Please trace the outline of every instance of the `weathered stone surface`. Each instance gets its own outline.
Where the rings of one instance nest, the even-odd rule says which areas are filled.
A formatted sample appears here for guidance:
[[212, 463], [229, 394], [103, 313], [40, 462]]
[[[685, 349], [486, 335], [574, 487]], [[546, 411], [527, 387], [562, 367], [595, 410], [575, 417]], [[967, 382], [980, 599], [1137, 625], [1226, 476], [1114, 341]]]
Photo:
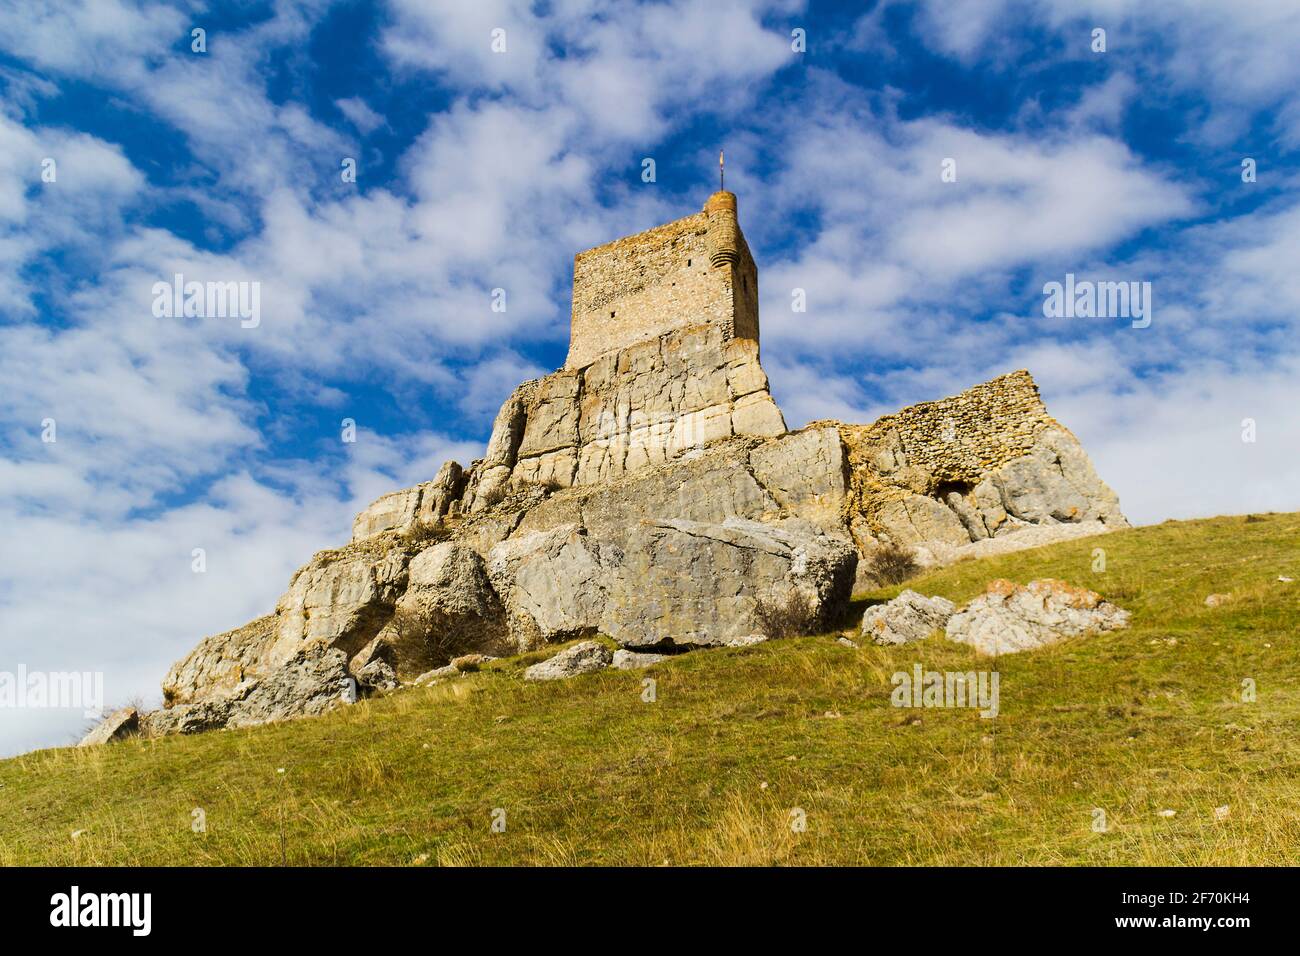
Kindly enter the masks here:
[[483, 558], [471, 546], [448, 540], [421, 551], [408, 563], [408, 586], [396, 605], [392, 616], [377, 637], [390, 651], [389, 657], [398, 678], [408, 680], [465, 652], [516, 653], [516, 647], [509, 637], [504, 609], [491, 585]]
[[719, 524], [685, 521], [644, 521], [626, 548], [624, 563], [613, 579], [600, 629], [625, 647], [722, 645], [761, 631], [756, 609], [757, 601], [783, 601], [796, 589], [808, 598], [818, 619], [825, 620], [842, 609], [850, 594], [857, 554], [845, 542], [829, 537], [809, 523], [795, 520], [774, 524], [731, 518]]
[[990, 583], [986, 592], [973, 600], [947, 621], [946, 630], [947, 639], [971, 645], [984, 654], [1004, 654], [1035, 649], [1083, 634], [1127, 627], [1130, 613], [1104, 600], [1097, 593], [1053, 579], [1038, 579], [1024, 586], [1000, 579]]
[[146, 714], [141, 722], [143, 732], [151, 736], [173, 733], [192, 733], [224, 727], [247, 727], [274, 721], [323, 713], [341, 704], [355, 701], [355, 687], [346, 667], [348, 657], [341, 651], [319, 641], [299, 649], [291, 658], [262, 678], [245, 680], [228, 697], [210, 698], [197, 703], [176, 705]]
[[381, 543], [373, 549], [361, 547], [321, 553], [295, 574], [286, 593], [277, 604], [276, 638], [264, 663], [272, 667], [289, 659], [305, 644], [319, 641], [338, 647], [350, 657], [373, 639], [391, 615], [397, 600], [406, 587], [409, 556], [401, 545], [385, 546]]
[[609, 572], [623, 560], [619, 547], [592, 539], [576, 525], [567, 525], [545, 532], [534, 532], [512, 538], [493, 547], [489, 555], [488, 574], [507, 611], [507, 618], [516, 653], [556, 642], [595, 633], [605, 606]]
[[1212, 593], [1204, 599], [1204, 606], [1211, 608], [1219, 607], [1227, 603], [1230, 599], [1231, 595], [1222, 593]]
[[841, 513], [847, 489], [846, 459], [838, 428], [829, 426], [804, 429], [756, 446], [750, 455], [751, 471], [758, 483], [788, 515], [809, 519], [825, 529], [844, 535]]
[[185, 657], [170, 668], [162, 683], [164, 702], [168, 704], [195, 703], [209, 698], [226, 696], [247, 677], [264, 671], [263, 662], [277, 636], [276, 615], [266, 615], [238, 628], [205, 638]]
[[[1040, 434], [1028, 453], [993, 470], [989, 477], [1001, 500], [993, 508], [995, 515], [999, 507], [1012, 517], [1030, 523], [1075, 522], [1091, 520], [1126, 525], [1120, 511], [1117, 497], [1098, 477], [1077, 439], [1062, 428], [1049, 428]], [[986, 518], [985, 525], [993, 523]]]
[[758, 363], [756, 342], [729, 338], [722, 328], [710, 325], [693, 325], [601, 355], [583, 367], [562, 370], [523, 386], [506, 402], [496, 420], [489, 449], [473, 485], [472, 511], [491, 507], [510, 481], [534, 482], [556, 487], [602, 483], [624, 474], [662, 465], [687, 452], [734, 436], [773, 437], [785, 433], [785, 424], [768, 390], [767, 378]]
[[939, 596], [927, 597], [907, 588], [891, 601], [867, 609], [862, 620], [861, 629], [862, 637], [880, 645], [900, 645], [923, 639], [935, 631], [943, 629], [957, 607], [952, 602]]
[[609, 648], [597, 641], [587, 641], [575, 645], [544, 661], [527, 668], [524, 675], [526, 680], [535, 681], [544, 681], [564, 679], [604, 669], [612, 663], [613, 655]]
[[938, 500], [919, 494], [912, 494], [899, 499], [885, 502], [876, 514], [880, 526], [893, 542], [910, 545], [937, 543], [944, 546], [954, 547], [971, 542], [971, 538], [956, 513]]
[[78, 744], [79, 747], [102, 745], [137, 732], [139, 728], [139, 713], [135, 707], [128, 706], [115, 711], [107, 716], [94, 728], [82, 738]]
[[670, 659], [671, 655], [651, 653], [641, 653], [619, 648], [613, 652], [612, 663], [613, 668], [627, 670], [638, 669], [658, 664]]
[[912, 406], [867, 426], [839, 425], [841, 436], [849, 453], [848, 490], [843, 516], [848, 528], [864, 551], [878, 537], [917, 548], [923, 564], [944, 562], [969, 543], [1015, 533], [1024, 528], [1065, 523], [1099, 523], [1108, 529], [1127, 526], [1113, 492], [1099, 479], [1074, 435], [1049, 416], [1029, 373], [1020, 371], [986, 382], [948, 399]]
[[378, 658], [373, 660], [355, 672], [355, 678], [359, 685], [375, 690], [386, 691], [396, 689], [400, 684], [395, 670], [387, 661]]
[[352, 540], [357, 541], [386, 531], [408, 529], [419, 523], [431, 524], [447, 514], [458, 504], [466, 483], [466, 476], [461, 466], [455, 461], [448, 461], [442, 465], [433, 480], [405, 489], [383, 495], [354, 518]]

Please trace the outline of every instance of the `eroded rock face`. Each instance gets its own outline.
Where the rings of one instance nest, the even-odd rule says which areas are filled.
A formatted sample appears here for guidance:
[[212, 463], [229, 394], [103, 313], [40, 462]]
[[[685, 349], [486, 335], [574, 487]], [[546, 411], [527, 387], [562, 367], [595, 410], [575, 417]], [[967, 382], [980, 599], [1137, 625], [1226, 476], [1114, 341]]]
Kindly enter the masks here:
[[613, 655], [609, 648], [597, 641], [587, 641], [575, 645], [540, 663], [530, 666], [525, 672], [525, 679], [532, 681], [545, 681], [565, 679], [603, 669], [612, 663]]
[[407, 588], [396, 603], [393, 614], [377, 636], [375, 653], [385, 656], [399, 678], [408, 680], [469, 650], [495, 654], [518, 652], [507, 631], [505, 611], [489, 580], [486, 563], [475, 550], [460, 542], [448, 541], [433, 545], [417, 554], [407, 566]]
[[1095, 592], [1054, 579], [1038, 579], [1024, 586], [999, 578], [990, 583], [985, 593], [976, 598], [948, 620], [945, 631], [948, 639], [970, 645], [985, 654], [1004, 654], [1039, 648], [1075, 636], [1127, 627], [1130, 613], [1104, 600]]
[[880, 645], [900, 645], [923, 639], [935, 631], [943, 629], [956, 609], [954, 603], [940, 596], [927, 597], [907, 588], [891, 601], [867, 609], [862, 620], [861, 629], [862, 637]]
[[579, 525], [569, 524], [547, 531], [525, 533], [494, 546], [489, 554], [488, 574], [507, 611], [510, 632], [516, 653], [594, 633], [604, 611], [611, 573], [621, 565], [624, 555], [618, 546], [593, 539]]
[[625, 559], [610, 589], [600, 629], [626, 648], [722, 646], [762, 631], [757, 602], [785, 602], [795, 590], [808, 597], [817, 620], [823, 622], [849, 599], [857, 559], [856, 552], [842, 540], [832, 538], [807, 522], [791, 520], [779, 525], [733, 518], [717, 524], [677, 520], [644, 521], [625, 547]]
[[409, 554], [402, 546], [395, 545], [371, 551], [345, 549], [340, 553], [323, 552], [297, 572], [276, 608], [276, 635], [265, 662], [272, 667], [289, 659], [305, 644], [319, 642], [340, 648], [349, 658], [376, 636], [391, 615], [398, 598], [406, 589]]

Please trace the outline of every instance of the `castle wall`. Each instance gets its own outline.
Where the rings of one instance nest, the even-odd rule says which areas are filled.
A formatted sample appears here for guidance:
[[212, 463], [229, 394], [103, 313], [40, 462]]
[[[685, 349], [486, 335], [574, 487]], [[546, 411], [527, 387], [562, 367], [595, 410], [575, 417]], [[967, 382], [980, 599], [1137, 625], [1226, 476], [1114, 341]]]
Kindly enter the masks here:
[[[715, 202], [713, 212], [704, 211], [586, 251], [575, 257], [570, 349], [564, 368], [571, 370], [581, 369], [602, 355], [680, 328], [706, 324], [719, 328], [727, 340], [734, 337], [758, 340], [757, 270], [736, 220], [733, 196], [720, 193], [731, 201]], [[737, 251], [735, 257], [718, 257], [720, 244]]]
[[[1059, 426], [1048, 414], [1032, 376], [1023, 369], [985, 382], [946, 399], [918, 404], [881, 418], [869, 426], [844, 426], [857, 431], [856, 442], [875, 448], [877, 470], [888, 475], [905, 466], [918, 469], [930, 476], [930, 482], [974, 482], [988, 470], [1029, 452], [1045, 429]], [[933, 488], [917, 488], [928, 493]]]

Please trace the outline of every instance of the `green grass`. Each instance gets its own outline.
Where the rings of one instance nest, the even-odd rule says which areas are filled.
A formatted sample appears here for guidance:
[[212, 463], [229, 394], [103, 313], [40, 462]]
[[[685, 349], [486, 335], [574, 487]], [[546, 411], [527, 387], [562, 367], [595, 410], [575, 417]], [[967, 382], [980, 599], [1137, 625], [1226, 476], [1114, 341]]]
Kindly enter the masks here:
[[[848, 649], [826, 634], [740, 649], [693, 653], [643, 672], [605, 672], [565, 682], [526, 685], [520, 671], [532, 658], [498, 663], [457, 683], [401, 692], [317, 718], [241, 731], [40, 752], [0, 762], [0, 863], [5, 864], [1007, 864], [1294, 864], [1300, 844], [1300, 634], [1300, 514], [1168, 523], [954, 566], [909, 583], [914, 589], [965, 601], [993, 578], [1057, 577], [1092, 588], [1134, 612], [1131, 629], [996, 660], [1001, 679], [1001, 716], [989, 722], [972, 711], [890, 707], [890, 675], [918, 663], [936, 670], [989, 669], [992, 662], [937, 636], [906, 647]], [[1234, 595], [1226, 606], [1208, 610], [1201, 602], [1212, 591]], [[1256, 681], [1258, 701], [1241, 702], [1242, 679]], [[657, 680], [657, 702], [642, 702], [642, 680]], [[1093, 808], [1105, 810], [1109, 831], [1092, 832]], [[494, 807], [506, 809], [506, 832], [490, 829]], [[806, 812], [807, 831], [790, 829], [792, 808]], [[195, 807], [206, 812], [206, 833], [190, 829]], [[1106, 549], [1106, 572], [1091, 571], [1096, 547]], [[892, 595], [897, 588], [862, 596], [855, 607]]]

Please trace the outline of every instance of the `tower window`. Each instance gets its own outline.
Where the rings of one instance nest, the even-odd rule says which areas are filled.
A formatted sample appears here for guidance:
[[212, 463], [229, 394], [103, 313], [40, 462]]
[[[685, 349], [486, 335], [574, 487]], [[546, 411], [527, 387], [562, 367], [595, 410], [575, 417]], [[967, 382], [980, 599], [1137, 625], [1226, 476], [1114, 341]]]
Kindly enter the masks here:
[[687, 264], [689, 268], [692, 264], [692, 261], [694, 260], [688, 259], [688, 263]]
[[611, 311], [610, 313], [610, 317], [613, 318], [615, 317], [615, 311]]

